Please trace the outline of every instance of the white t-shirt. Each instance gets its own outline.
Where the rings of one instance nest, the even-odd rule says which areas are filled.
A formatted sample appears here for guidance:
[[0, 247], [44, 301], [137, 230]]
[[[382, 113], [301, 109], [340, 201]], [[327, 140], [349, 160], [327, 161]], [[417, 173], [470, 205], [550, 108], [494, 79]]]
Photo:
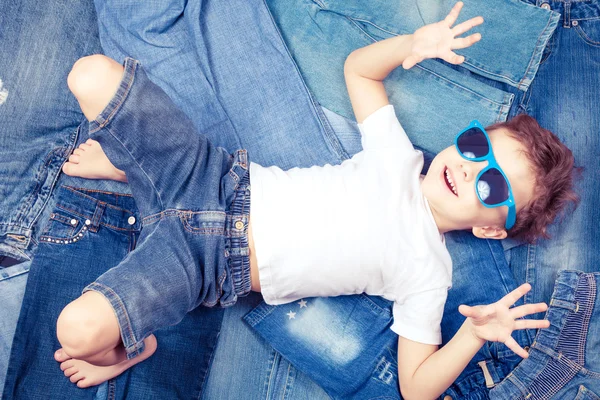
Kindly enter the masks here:
[[423, 154], [415, 150], [398, 121], [390, 104], [371, 114], [361, 125], [363, 151], [339, 165], [287, 170], [251, 164], [251, 219], [262, 294], [268, 304], [283, 304], [303, 298], [365, 293], [382, 296], [394, 302], [392, 330], [405, 338], [427, 344], [441, 344], [440, 323], [448, 289], [451, 285], [452, 262], [420, 188], [420, 174], [423, 164]]

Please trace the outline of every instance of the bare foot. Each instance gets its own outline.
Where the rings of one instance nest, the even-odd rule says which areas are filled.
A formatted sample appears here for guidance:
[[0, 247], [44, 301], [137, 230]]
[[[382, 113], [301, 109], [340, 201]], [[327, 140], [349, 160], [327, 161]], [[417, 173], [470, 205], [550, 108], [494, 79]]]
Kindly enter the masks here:
[[86, 142], [81, 144], [69, 157], [68, 162], [64, 164], [62, 169], [64, 173], [68, 175], [90, 179], [106, 179], [124, 182], [128, 182], [124, 172], [118, 169], [111, 163], [98, 142], [88, 138]]
[[123, 361], [117, 364], [109, 366], [99, 366], [80, 360], [69, 358], [64, 351], [55, 353], [55, 359], [60, 362], [62, 360], [60, 367], [66, 377], [67, 377], [80, 388], [85, 388], [98, 385], [119, 375], [129, 368], [138, 363], [147, 359], [156, 351], [157, 343], [155, 336], [153, 334], [144, 340], [145, 346], [144, 352], [132, 359]]

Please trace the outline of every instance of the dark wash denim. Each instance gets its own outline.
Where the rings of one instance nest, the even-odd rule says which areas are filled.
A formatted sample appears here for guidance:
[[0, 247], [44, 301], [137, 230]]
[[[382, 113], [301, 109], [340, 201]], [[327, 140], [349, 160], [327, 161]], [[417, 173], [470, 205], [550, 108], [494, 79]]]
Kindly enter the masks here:
[[[143, 222], [143, 229], [138, 246], [121, 262], [101, 275], [83, 290], [100, 292], [110, 303], [116, 315], [127, 357], [132, 359], [144, 350], [143, 340], [157, 330], [179, 323], [188, 312], [200, 306], [231, 306], [251, 289], [248, 232], [250, 205], [250, 184], [249, 163], [246, 150], [239, 150], [233, 154], [213, 145], [207, 138], [196, 131], [192, 122], [157, 85], [150, 81], [138, 61], [127, 57], [124, 63], [124, 72], [116, 92], [106, 107], [89, 125], [89, 136], [98, 141], [113, 164], [125, 172]], [[42, 234], [41, 241], [56, 241]]]
[[533, 116], [546, 128], [554, 132], [573, 152], [577, 166], [584, 167], [576, 187], [581, 199], [577, 209], [568, 213], [564, 221], [554, 224], [549, 231], [553, 239], [539, 242], [535, 245], [507, 246], [511, 267], [518, 280], [531, 282], [534, 288], [527, 296], [526, 302], [549, 301], [553, 290], [553, 284], [560, 270], [575, 269], [590, 272], [600, 271], [600, 252], [595, 244], [600, 243], [600, 181], [596, 178], [600, 167], [600, 113], [596, 105], [600, 102], [600, 43], [600, 2], [596, 0], [580, 1], [530, 1], [540, 7], [547, 7], [560, 14], [559, 23], [544, 52], [537, 76], [530, 88], [519, 102], [519, 110]]

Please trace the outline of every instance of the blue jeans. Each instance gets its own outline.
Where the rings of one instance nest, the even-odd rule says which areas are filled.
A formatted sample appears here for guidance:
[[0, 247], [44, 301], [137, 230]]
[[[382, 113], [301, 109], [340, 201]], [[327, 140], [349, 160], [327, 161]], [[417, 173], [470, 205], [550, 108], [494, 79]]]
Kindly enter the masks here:
[[[138, 61], [128, 58], [124, 62], [124, 72], [116, 93], [104, 110], [89, 125], [89, 136], [98, 141], [113, 164], [125, 172], [142, 219], [143, 230], [137, 247], [118, 265], [105, 272], [83, 290], [99, 292], [109, 301], [117, 318], [124, 347], [129, 359], [143, 352], [145, 338], [159, 329], [179, 323], [187, 313], [199, 306], [229, 306], [250, 292], [250, 261], [247, 232], [250, 215], [250, 184], [249, 163], [246, 151], [242, 149], [231, 155], [222, 148], [213, 146], [204, 135], [198, 133], [190, 119], [178, 109], [160, 88], [149, 80]], [[45, 233], [41, 236], [40, 241], [68, 243], [83, 237], [95, 224], [96, 214], [86, 216], [85, 224], [77, 225], [73, 212], [63, 206], [63, 211], [52, 215], [53, 220], [60, 214], [63, 229], [72, 227], [73, 233], [57, 238]], [[135, 224], [135, 217], [129, 221]]]
[[559, 273], [550, 302], [546, 317], [551, 323], [550, 327], [540, 331], [530, 349], [530, 357], [519, 364], [504, 381], [491, 390], [490, 399], [532, 399], [530, 400], [552, 398], [563, 399], [596, 400], [600, 398], [600, 359], [598, 351], [600, 343], [600, 330], [597, 322], [600, 317], [600, 273], [584, 273], [580, 271], [565, 270]]
[[548, 230], [553, 239], [542, 241], [534, 245], [524, 245], [516, 247], [512, 242], [507, 245], [511, 268], [518, 280], [530, 282], [534, 289], [526, 295], [526, 302], [549, 302], [554, 282], [560, 270], [575, 269], [590, 272], [600, 271], [600, 253], [595, 244], [600, 242], [600, 212], [597, 206], [600, 202], [600, 184], [597, 178], [597, 172], [600, 168], [600, 113], [590, 105], [600, 103], [600, 92], [594, 88], [600, 87], [600, 2], [596, 0], [582, 2], [532, 1], [539, 6], [545, 4], [554, 11], [560, 13], [559, 25], [544, 52], [537, 76], [529, 90], [519, 102], [519, 109], [535, 117], [546, 128], [556, 133], [563, 142], [573, 151], [576, 165], [584, 168], [576, 187], [581, 199], [575, 212], [569, 212], [562, 222], [555, 224]]
[[[93, 235], [95, 242], [103, 243], [101, 252], [90, 252], [84, 241], [77, 241], [78, 251], [71, 249], [67, 263], [56, 253], [56, 247], [42, 245], [34, 259], [14, 342], [4, 398], [24, 397], [28, 399], [43, 398], [168, 398], [172, 397], [237, 398], [248, 395], [253, 398], [324, 398], [326, 394], [244, 326], [236, 312], [247, 310], [259, 301], [256, 295], [242, 299], [239, 306], [224, 313], [230, 325], [236, 325], [222, 333], [217, 343], [223, 310], [198, 308], [187, 315], [178, 325], [155, 333], [161, 346], [150, 362], [141, 364], [98, 388], [82, 390], [69, 383], [49, 356], [59, 345], [54, 337], [55, 321], [51, 319], [87, 285], [103, 272], [120, 261], [130, 249], [128, 243], [102, 238], [107, 231], [101, 229]], [[261, 156], [264, 163], [278, 162], [285, 165], [337, 162], [345, 157], [321, 108], [316, 105], [307, 90], [264, 4], [241, 2], [235, 7], [237, 14], [231, 16], [228, 9], [205, 2], [202, 14], [199, 4], [189, 4], [184, 18], [176, 17], [172, 20], [209, 30], [196, 44], [204, 42], [207, 48], [176, 51], [155, 65], [170, 65], [162, 76], [175, 80], [181, 76], [181, 89], [199, 89], [201, 93], [191, 91], [194, 122], [206, 129], [216, 143], [228, 142], [234, 149], [240, 140], [237, 132], [251, 132], [256, 136], [243, 138], [248, 142], [255, 141], [256, 159]], [[61, 35], [35, 34], [41, 44], [59, 54], [77, 53], [73, 59], [53, 67], [53, 71], [65, 79], [72, 63], [87, 52], [79, 43], [67, 40], [78, 33], [68, 30], [80, 26], [95, 26], [93, 13], [59, 13], [50, 8], [45, 18], [51, 22], [42, 27], [60, 28]], [[41, 108], [42, 120], [50, 120], [57, 111], [72, 116], [72, 128], [63, 139], [68, 140], [69, 148], [60, 153], [57, 170], [69, 152], [85, 135], [80, 134], [77, 125], [82, 116], [75, 101], [63, 85], [57, 86], [72, 108], [64, 110], [51, 101], [52, 108]], [[210, 74], [209, 51], [220, 53], [238, 38], [240, 43], [255, 49], [263, 63], [252, 57], [232, 64], [227, 58], [222, 58], [219, 70], [227, 70], [231, 75], [221, 77]], [[116, 198], [128, 192], [128, 187], [114, 182], [82, 180], [61, 175], [56, 185], [92, 189], [89, 193], [116, 192]], [[157, 8], [142, 9], [136, 6], [134, 15], [123, 14], [127, 22], [144, 24], [144, 19], [155, 11], [157, 25], [170, 15]], [[15, 102], [10, 109], [2, 107], [0, 117], [9, 119], [15, 124], [27, 122], [16, 117], [28, 103]], [[223, 361], [233, 359], [251, 365], [246, 374], [231, 374], [231, 364]], [[237, 94], [238, 87], [232, 84], [240, 74], [235, 68], [258, 79], [240, 82], [241, 96]], [[47, 65], [40, 61], [30, 63], [35, 76], [45, 77]], [[234, 125], [227, 115], [244, 111], [261, 117], [250, 119], [237, 118]], [[176, 42], [185, 47], [193, 44], [191, 27], [179, 33], [190, 38]], [[50, 202], [61, 201], [72, 193], [53, 190]], [[45, 207], [39, 221], [48, 221], [55, 207], [51, 204]], [[49, 97], [57, 87], [45, 87], [37, 93], [39, 98]], [[179, 55], [187, 52], [197, 52], [188, 66]], [[19, 310], [2, 307], [2, 311], [13, 316]], [[189, 70], [178, 76], [175, 67], [182, 67]], [[80, 278], [75, 281], [69, 280], [75, 270]], [[245, 343], [247, 351], [240, 352], [239, 343]], [[27, 14], [10, 20], [19, 21], [32, 14]], [[170, 37], [149, 38], [148, 47], [155, 40]], [[289, 150], [280, 154], [274, 146]], [[14, 152], [27, 158], [29, 153]], [[162, 53], [144, 52], [158, 57]], [[65, 39], [47, 41], [48, 37]], [[200, 78], [189, 79], [196, 72]], [[232, 337], [237, 331], [242, 337]], [[338, 125], [346, 127], [346, 120]], [[303, 135], [289, 134], [301, 131]], [[246, 129], [245, 122], [253, 125]], [[261, 69], [250, 73], [254, 67]]]

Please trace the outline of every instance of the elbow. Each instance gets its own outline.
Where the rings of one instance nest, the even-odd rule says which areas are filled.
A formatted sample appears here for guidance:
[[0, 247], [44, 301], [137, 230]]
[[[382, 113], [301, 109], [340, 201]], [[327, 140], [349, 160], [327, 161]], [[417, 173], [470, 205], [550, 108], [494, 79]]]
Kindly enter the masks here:
[[[416, 387], [412, 385], [404, 383], [400, 383], [400, 392], [404, 400], [423, 400], [429, 397], [425, 394]], [[435, 400], [436, 397], [433, 397], [432, 400]]]
[[346, 77], [353, 74], [354, 73], [354, 69], [355, 61], [354, 62], [355, 57], [355, 53], [353, 50], [353, 52], [349, 54], [345, 61], [344, 66], [344, 74]]

